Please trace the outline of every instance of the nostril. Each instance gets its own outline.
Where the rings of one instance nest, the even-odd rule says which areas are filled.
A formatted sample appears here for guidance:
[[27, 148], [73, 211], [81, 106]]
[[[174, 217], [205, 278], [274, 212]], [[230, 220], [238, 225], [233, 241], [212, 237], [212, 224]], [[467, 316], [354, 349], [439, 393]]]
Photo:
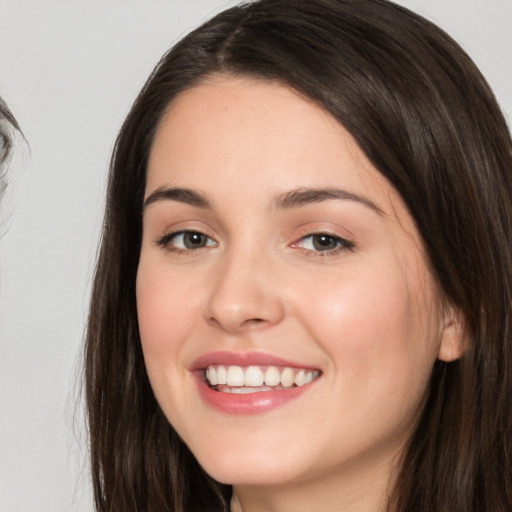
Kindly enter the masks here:
[[220, 322], [215, 316], [211, 316], [208, 320], [210, 323], [218, 327], [232, 331], [244, 331], [256, 327], [263, 326], [269, 322], [262, 318], [249, 318], [241, 322], [237, 322], [234, 318], [232, 324], [228, 321]]
[[242, 322], [239, 327], [240, 330], [243, 331], [253, 328], [259, 328], [264, 326], [268, 324], [269, 322], [262, 318], [248, 318], [248, 319]]
[[244, 324], [260, 323], [264, 323], [266, 321], [263, 319], [259, 318], [255, 318], [253, 319], [249, 319], [244, 322]]

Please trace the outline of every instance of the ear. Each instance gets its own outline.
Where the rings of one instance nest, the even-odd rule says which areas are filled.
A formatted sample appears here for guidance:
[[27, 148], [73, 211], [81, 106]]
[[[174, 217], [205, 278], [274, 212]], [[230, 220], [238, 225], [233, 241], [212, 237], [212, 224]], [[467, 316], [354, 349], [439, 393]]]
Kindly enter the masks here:
[[464, 338], [465, 332], [463, 316], [459, 309], [450, 304], [444, 306], [443, 318], [442, 335], [438, 355], [438, 359], [445, 362], [451, 362], [460, 358], [464, 352]]

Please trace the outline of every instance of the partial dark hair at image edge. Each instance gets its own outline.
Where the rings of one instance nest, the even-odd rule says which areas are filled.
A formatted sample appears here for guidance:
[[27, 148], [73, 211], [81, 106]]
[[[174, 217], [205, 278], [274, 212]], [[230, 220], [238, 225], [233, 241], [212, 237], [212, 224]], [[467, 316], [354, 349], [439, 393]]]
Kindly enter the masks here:
[[460, 310], [466, 334], [464, 357], [453, 363], [436, 362], [424, 410], [400, 464], [396, 486], [388, 499], [390, 512], [503, 512], [512, 510], [512, 360], [512, 253], [512, 144], [508, 127], [490, 88], [472, 61], [451, 38], [431, 23], [403, 8], [383, 0], [262, 0], [226, 10], [188, 35], [164, 56], [145, 85], [121, 129], [112, 159], [101, 246], [93, 288], [85, 351], [85, 375], [95, 503], [98, 511], [228, 511], [231, 488], [217, 483], [205, 474], [163, 415], [153, 395], [145, 369], [138, 330], [135, 285], [141, 238], [146, 166], [154, 135], [165, 109], [179, 93], [216, 74], [251, 77], [285, 83], [324, 108], [349, 130], [365, 154], [401, 195], [418, 227], [433, 273], [445, 298]]
[[1, 97], [0, 100], [0, 200], [4, 194], [6, 186], [5, 167], [11, 154], [13, 146], [13, 140], [14, 132], [20, 132], [20, 128], [15, 118], [5, 102]]

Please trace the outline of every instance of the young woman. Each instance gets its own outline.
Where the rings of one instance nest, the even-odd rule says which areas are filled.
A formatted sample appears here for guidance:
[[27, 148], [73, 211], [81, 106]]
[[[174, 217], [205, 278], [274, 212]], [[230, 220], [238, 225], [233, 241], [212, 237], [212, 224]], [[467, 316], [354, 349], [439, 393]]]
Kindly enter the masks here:
[[184, 38], [162, 59], [141, 92], [120, 132], [112, 162], [103, 235], [92, 297], [86, 349], [86, 385], [96, 506], [98, 511], [219, 511], [498, 512], [512, 509], [511, 319], [512, 289], [512, 145], [507, 126], [489, 87], [467, 55], [442, 30], [407, 10], [384, 0], [262, 0], [228, 9]]

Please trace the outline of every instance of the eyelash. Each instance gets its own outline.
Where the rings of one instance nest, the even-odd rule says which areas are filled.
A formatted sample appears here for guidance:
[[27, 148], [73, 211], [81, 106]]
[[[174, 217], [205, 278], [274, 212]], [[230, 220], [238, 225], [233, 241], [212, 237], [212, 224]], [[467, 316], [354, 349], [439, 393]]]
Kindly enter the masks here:
[[[301, 248], [306, 255], [312, 257], [321, 257], [332, 256], [346, 250], [353, 250], [355, 246], [354, 243], [337, 235], [326, 232], [320, 232], [309, 234], [300, 238], [297, 242], [292, 243], [290, 247]], [[189, 230], [181, 230], [175, 232], [169, 233], [158, 239], [156, 243], [160, 246], [169, 251], [179, 255], [183, 254], [192, 255], [205, 248], [216, 246], [217, 242], [207, 235], [199, 231]], [[176, 247], [171, 244], [179, 237], [187, 235], [198, 235], [206, 238], [206, 245], [197, 248], [189, 247]], [[314, 237], [323, 237], [332, 243], [335, 243], [335, 248], [323, 250], [313, 249], [309, 249], [300, 246], [307, 240], [311, 239], [314, 246]]]

